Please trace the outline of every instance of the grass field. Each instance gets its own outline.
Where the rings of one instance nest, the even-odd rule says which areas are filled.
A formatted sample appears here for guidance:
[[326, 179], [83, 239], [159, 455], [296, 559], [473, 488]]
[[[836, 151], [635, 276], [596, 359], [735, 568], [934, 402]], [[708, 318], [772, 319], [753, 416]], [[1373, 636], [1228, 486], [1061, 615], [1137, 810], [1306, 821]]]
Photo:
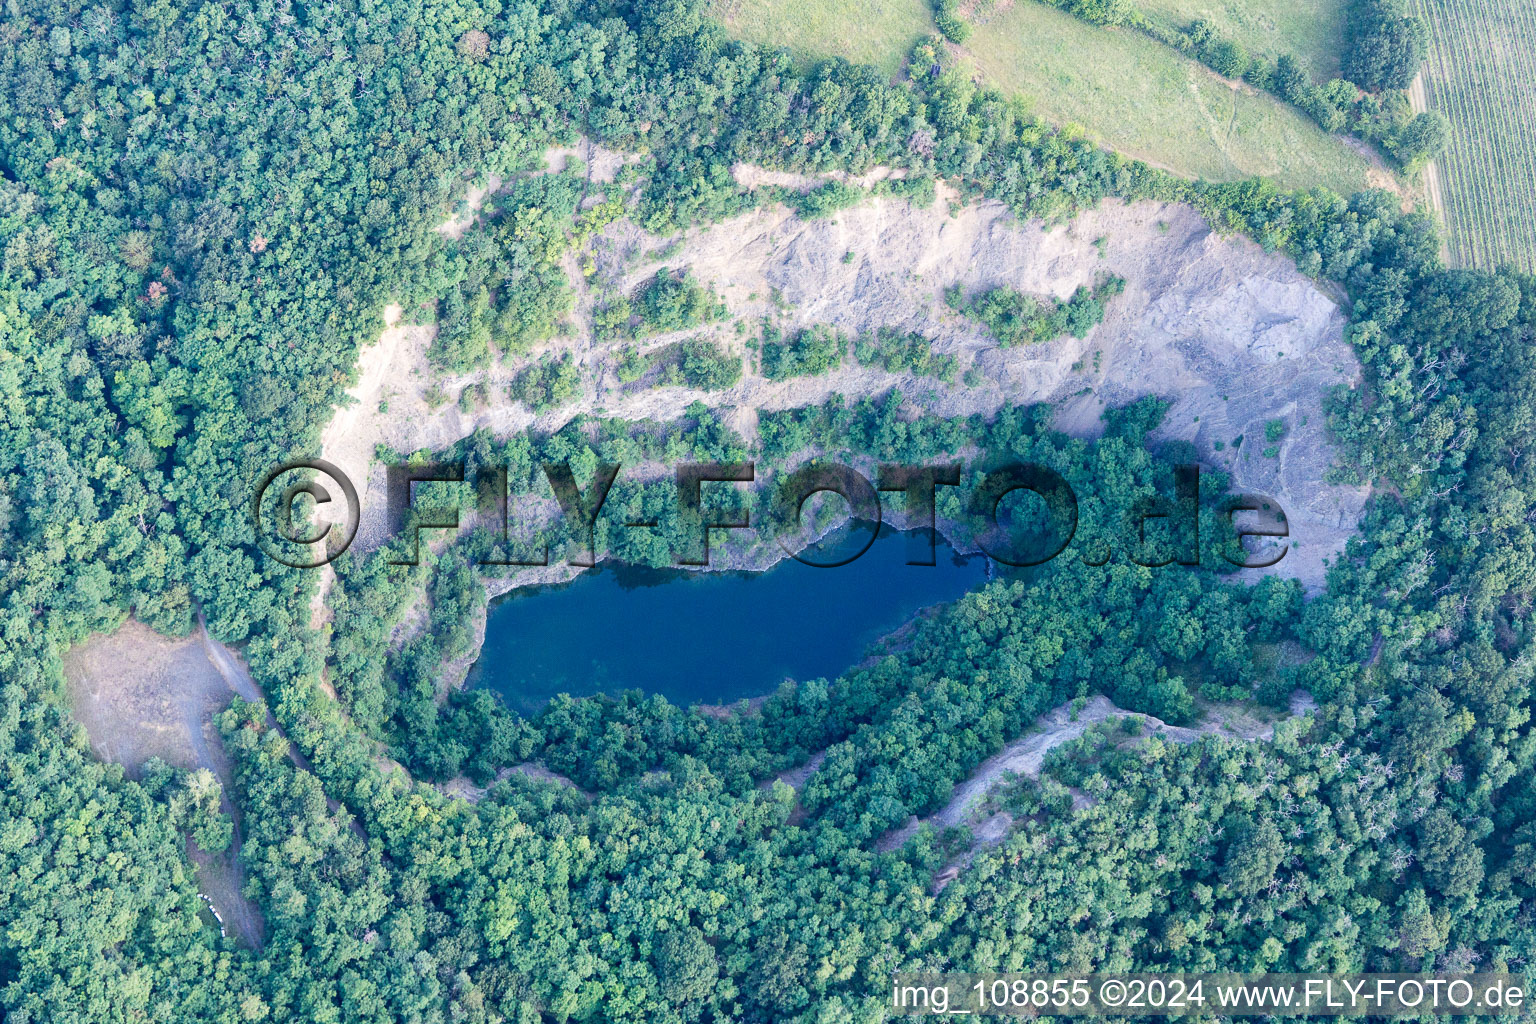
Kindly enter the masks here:
[[1037, 114], [1050, 122], [1080, 124], [1095, 141], [1186, 175], [1226, 181], [1259, 173], [1296, 188], [1323, 183], [1346, 195], [1366, 185], [1369, 165], [1362, 156], [1289, 105], [1247, 87], [1234, 89], [1198, 63], [1135, 31], [1103, 29], [1031, 0], [1023, 0], [980, 23], [966, 46], [988, 80], [1025, 99]]
[[935, 31], [928, 0], [713, 0], [714, 13], [735, 36], [758, 43], [784, 46], [797, 56], [815, 58], [842, 57], [854, 63], [871, 64], [893, 75], [917, 41]]
[[[986, 82], [1023, 99], [1037, 116], [1051, 123], [1077, 125], [1096, 142], [1189, 177], [1228, 180], [1263, 174], [1293, 188], [1324, 184], [1346, 195], [1370, 184], [1371, 165], [1365, 158], [1282, 101], [1247, 88], [1233, 89], [1196, 62], [1136, 31], [1099, 28], [1032, 0], [1017, 0], [980, 12], [964, 51]], [[927, 2], [916, 0], [717, 0], [715, 12], [729, 30], [745, 39], [784, 47], [804, 57], [843, 56], [894, 72], [915, 41], [933, 30]]]
[[1430, 25], [1431, 52], [1422, 82], [1428, 105], [1443, 112], [1452, 123], [1451, 143], [1435, 167], [1447, 233], [1450, 259], [1455, 265], [1483, 268], [1511, 264], [1527, 271], [1536, 270], [1536, 3], [1531, 0], [1417, 0], [1418, 12]]
[[1288, 52], [1298, 57], [1316, 81], [1325, 81], [1339, 74], [1348, 1], [1344, 0], [1136, 0], [1136, 7], [1151, 20], [1181, 31], [1198, 18], [1208, 21], [1220, 35], [1237, 41], [1250, 51], [1269, 54], [1272, 58]]

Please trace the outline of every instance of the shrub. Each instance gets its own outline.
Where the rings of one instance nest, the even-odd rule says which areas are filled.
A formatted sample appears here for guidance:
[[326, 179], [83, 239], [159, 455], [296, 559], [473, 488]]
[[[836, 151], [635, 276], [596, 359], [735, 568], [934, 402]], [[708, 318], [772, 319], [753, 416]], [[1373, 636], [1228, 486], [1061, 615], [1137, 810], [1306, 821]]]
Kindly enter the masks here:
[[1250, 62], [1244, 76], [1248, 82], [1256, 88], [1271, 92], [1275, 90], [1276, 70], [1276, 65], [1261, 57], [1253, 57]]
[[792, 195], [787, 202], [804, 220], [827, 216], [856, 203], [865, 196], [865, 191], [842, 182], [833, 181], [827, 183], [808, 193]]
[[631, 346], [626, 348], [620, 352], [615, 365], [615, 371], [620, 382], [625, 384], [634, 382], [642, 377], [650, 365], [650, 361], [635, 348]]
[[633, 333], [638, 335], [686, 329], [724, 318], [727, 313], [726, 307], [710, 289], [697, 283], [687, 271], [672, 272], [664, 266], [638, 293], [634, 302], [634, 310], [641, 320]]
[[946, 38], [957, 44], [962, 44], [967, 41], [972, 31], [972, 26], [966, 22], [951, 10], [942, 9], [935, 13], [935, 25]]
[[712, 342], [694, 339], [677, 343], [657, 358], [666, 365], [661, 378], [663, 384], [686, 386], [703, 390], [722, 390], [734, 386], [740, 379], [742, 372], [740, 356], [724, 351]]
[[511, 397], [538, 412], [564, 404], [576, 398], [580, 392], [580, 372], [571, 354], [566, 353], [558, 357], [546, 356], [537, 363], [522, 370], [514, 379], [509, 390]]
[[1134, 12], [1130, 0], [1046, 0], [1054, 5], [1083, 20], [1097, 25], [1121, 25], [1130, 20]]
[[946, 382], [953, 382], [958, 362], [953, 355], [933, 354], [932, 339], [918, 332], [899, 332], [883, 325], [875, 334], [862, 334], [855, 344], [854, 353], [859, 363], [868, 366], [879, 366], [890, 372], [896, 373], [909, 371], [918, 375], [935, 377]]
[[617, 296], [593, 310], [593, 322], [594, 334], [601, 339], [617, 337], [627, 332], [634, 311], [629, 299], [623, 296]]
[[1213, 45], [1208, 52], [1208, 63], [1218, 73], [1229, 78], [1242, 78], [1249, 66], [1250, 60], [1246, 50], [1236, 41], [1223, 39]]
[[1272, 87], [1274, 92], [1288, 101], [1299, 105], [1311, 84], [1307, 75], [1297, 58], [1290, 54], [1283, 54], [1276, 61]]
[[795, 376], [809, 376], [826, 372], [840, 364], [845, 346], [845, 339], [824, 324], [799, 330], [789, 341], [782, 341], [777, 327], [765, 324], [762, 347], [762, 366], [764, 376], [772, 380], [780, 380]]
[[1058, 303], [1025, 295], [1006, 285], [992, 289], [967, 300], [958, 285], [946, 291], [946, 302], [962, 314], [983, 324], [1001, 347], [1043, 342], [1068, 334], [1081, 339], [1104, 318], [1104, 302], [1124, 289], [1124, 279], [1112, 276], [1102, 279], [1092, 290], [1081, 286], [1066, 302]]

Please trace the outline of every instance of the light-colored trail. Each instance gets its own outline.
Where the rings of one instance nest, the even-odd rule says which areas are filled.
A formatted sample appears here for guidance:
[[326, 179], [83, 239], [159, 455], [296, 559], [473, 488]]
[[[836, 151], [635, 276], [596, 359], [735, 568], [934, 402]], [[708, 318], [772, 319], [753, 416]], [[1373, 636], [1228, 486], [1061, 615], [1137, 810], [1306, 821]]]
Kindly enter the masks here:
[[1124, 710], [1102, 696], [1092, 697], [1075, 714], [1070, 701], [1041, 716], [1025, 734], [1005, 746], [1001, 751], [982, 762], [966, 780], [957, 785], [945, 806], [924, 818], [912, 817], [907, 823], [877, 840], [876, 848], [883, 851], [898, 849], [925, 824], [941, 830], [971, 823], [975, 832], [985, 831], [996, 835], [977, 837], [1001, 840], [1012, 820], [1005, 814], [993, 815], [982, 821], [974, 821], [975, 813], [989, 794], [1011, 776], [1038, 777], [1046, 755], [1053, 749], [1082, 736], [1092, 726], [1112, 717], [1141, 722], [1141, 736], [1159, 736], [1174, 743], [1188, 743], [1209, 735], [1252, 741], [1272, 739], [1275, 725], [1229, 713], [1215, 715], [1193, 727], [1172, 726], [1152, 716]]

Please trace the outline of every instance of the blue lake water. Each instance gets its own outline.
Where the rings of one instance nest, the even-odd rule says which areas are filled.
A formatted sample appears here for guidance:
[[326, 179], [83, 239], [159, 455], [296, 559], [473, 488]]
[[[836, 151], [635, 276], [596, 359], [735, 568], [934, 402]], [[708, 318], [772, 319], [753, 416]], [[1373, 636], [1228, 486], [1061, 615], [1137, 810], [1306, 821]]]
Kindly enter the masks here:
[[[564, 584], [516, 589], [490, 605], [484, 647], [468, 678], [468, 685], [495, 689], [516, 712], [534, 713], [559, 692], [579, 697], [635, 689], [661, 694], [676, 704], [724, 703], [771, 692], [785, 679], [833, 678], [858, 661], [870, 644], [909, 621], [921, 608], [955, 599], [986, 581], [985, 558], [960, 556], [939, 536], [934, 567], [905, 564], [920, 547], [922, 535], [884, 530], [861, 558], [837, 568], [820, 568], [786, 558], [764, 572], [705, 572], [601, 564]], [[818, 546], [820, 551], [852, 552], [867, 539], [869, 533], [844, 529]]]

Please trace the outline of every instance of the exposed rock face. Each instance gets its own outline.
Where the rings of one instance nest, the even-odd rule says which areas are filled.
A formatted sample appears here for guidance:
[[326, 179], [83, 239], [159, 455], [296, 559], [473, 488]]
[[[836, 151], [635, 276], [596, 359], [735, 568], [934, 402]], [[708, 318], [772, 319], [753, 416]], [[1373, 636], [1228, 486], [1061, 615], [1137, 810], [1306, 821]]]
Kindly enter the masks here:
[[[1161, 435], [1190, 440], [1212, 464], [1230, 471], [1239, 489], [1272, 497], [1286, 511], [1294, 547], [1276, 569], [1314, 586], [1322, 581], [1324, 557], [1339, 549], [1357, 522], [1367, 492], [1323, 482], [1332, 458], [1320, 402], [1331, 387], [1358, 380], [1359, 366], [1342, 335], [1344, 319], [1335, 303], [1291, 264], [1244, 239], [1219, 237], [1188, 207], [1107, 202], [1053, 230], [1015, 221], [1000, 204], [979, 203], [954, 211], [942, 200], [925, 211], [887, 200], [863, 204], [826, 221], [803, 222], [782, 210], [762, 212], [699, 232], [684, 247], [690, 269], [722, 290], [735, 312], [749, 294], [776, 288], [799, 323], [829, 322], [851, 331], [890, 324], [941, 338], [938, 348], [973, 360], [986, 374], [980, 388], [947, 388], [913, 377], [901, 382], [906, 392], [937, 413], [987, 411], [1004, 401], [1058, 403], [1057, 427], [1080, 437], [1099, 433], [1101, 411], [1151, 393], [1172, 401]], [[976, 327], [943, 307], [942, 289], [960, 282], [970, 290], [1007, 284], [1026, 292], [1064, 297], [1110, 272], [1126, 279], [1125, 293], [1111, 300], [1105, 322], [1085, 339], [1064, 338], [1042, 345], [1000, 349]], [[791, 386], [812, 401], [811, 389], [853, 393], [876, 384], [853, 369]], [[1265, 424], [1283, 419], [1286, 432], [1275, 457], [1266, 457]]]
[[[653, 237], [627, 221], [613, 225], [592, 244], [599, 277], [630, 292], [663, 265], [686, 268], [725, 297], [732, 319], [707, 330], [725, 347], [742, 347], [733, 321], [775, 314], [786, 329], [826, 322], [850, 333], [886, 325], [925, 333], [982, 377], [970, 387], [846, 364], [827, 375], [774, 382], [750, 372], [728, 392], [620, 386], [612, 369], [615, 346], [596, 343], [589, 330], [593, 294], [578, 286], [577, 331], [545, 348], [574, 350], [585, 375], [582, 399], [536, 418], [540, 426], [554, 428], [577, 413], [598, 410], [623, 418], [675, 419], [695, 400], [733, 410], [737, 429], [754, 431], [757, 411], [818, 403], [834, 393], [855, 396], [900, 387], [916, 406], [946, 415], [992, 411], [1005, 402], [1057, 402], [1057, 427], [1078, 437], [1098, 434], [1102, 409], [1154, 393], [1173, 403], [1160, 433], [1193, 442], [1209, 464], [1231, 471], [1238, 489], [1272, 497], [1286, 512], [1293, 546], [1274, 570], [1320, 587], [1327, 557], [1340, 549], [1360, 517], [1366, 491], [1324, 483], [1332, 457], [1320, 402], [1331, 387], [1357, 380], [1360, 367], [1342, 336], [1344, 318], [1333, 301], [1283, 257], [1265, 253], [1247, 239], [1219, 237], [1187, 206], [1107, 202], [1059, 227], [1017, 221], [997, 202], [960, 205], [944, 189], [928, 208], [878, 197], [827, 218], [805, 221], [778, 205], [689, 231], [677, 240]], [[402, 451], [444, 446], [482, 426], [501, 433], [523, 429], [536, 417], [506, 398], [505, 385], [527, 359], [482, 373], [436, 381], [449, 400], [432, 409], [423, 398], [435, 381], [423, 362], [431, 330], [396, 330], [363, 354], [362, 404], [340, 414], [346, 429], [326, 431], [326, 456], [362, 474], [378, 442]], [[1087, 336], [1001, 350], [983, 329], [945, 307], [942, 290], [957, 282], [972, 290], [1006, 284], [1025, 292], [1062, 298], [1110, 273], [1125, 278], [1125, 291], [1111, 300], [1105, 322]], [[361, 543], [369, 547], [382, 541], [382, 469], [374, 466], [365, 498]], [[461, 386], [476, 379], [489, 384], [490, 406], [465, 414], [451, 400]], [[1285, 435], [1266, 457], [1265, 423], [1283, 419]], [[647, 347], [670, 343], [677, 334], [647, 339]]]

